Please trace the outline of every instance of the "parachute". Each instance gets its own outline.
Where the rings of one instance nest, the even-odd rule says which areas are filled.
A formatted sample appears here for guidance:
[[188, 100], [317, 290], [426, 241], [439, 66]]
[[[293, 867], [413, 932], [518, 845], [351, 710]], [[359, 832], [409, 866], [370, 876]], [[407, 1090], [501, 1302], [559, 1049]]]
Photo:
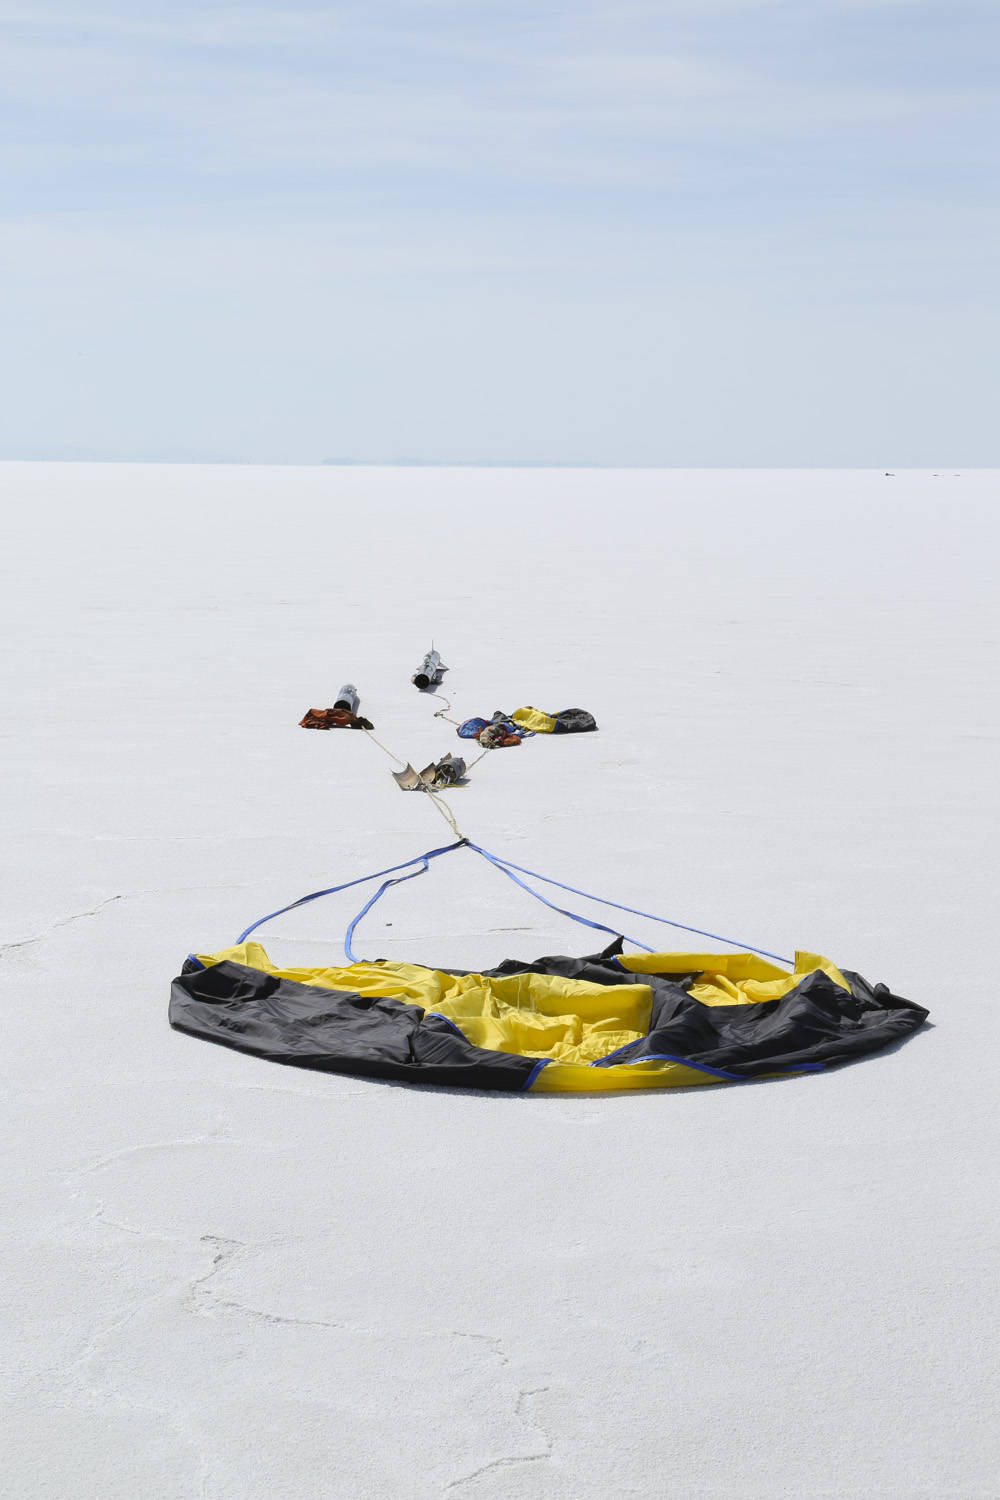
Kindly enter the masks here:
[[[385, 871], [306, 896], [251, 925], [232, 946], [211, 954], [190, 954], [171, 990], [170, 1023], [183, 1032], [283, 1064], [372, 1078], [505, 1091], [571, 1093], [731, 1083], [819, 1071], [896, 1043], [924, 1024], [926, 1009], [817, 955], [799, 952], [791, 962], [760, 950], [724, 953], [700, 951], [626, 953], [620, 934], [602, 952], [582, 958], [551, 956], [528, 962], [509, 960], [482, 972], [382, 961], [358, 962], [350, 948], [358, 922], [390, 886], [425, 872], [431, 859], [467, 846], [551, 908], [606, 934], [615, 930], [559, 907], [524, 882], [515, 871], [573, 891], [462, 839]], [[343, 966], [278, 966], [249, 934], [281, 912], [381, 875], [388, 877], [348, 928]], [[702, 936], [716, 936], [665, 918], [651, 918]]]
[[511, 716], [514, 723], [523, 729], [538, 733], [553, 733], [558, 734], [590, 732], [597, 730], [596, 720], [589, 711], [579, 708], [571, 708], [548, 714], [529, 705], [515, 710]]

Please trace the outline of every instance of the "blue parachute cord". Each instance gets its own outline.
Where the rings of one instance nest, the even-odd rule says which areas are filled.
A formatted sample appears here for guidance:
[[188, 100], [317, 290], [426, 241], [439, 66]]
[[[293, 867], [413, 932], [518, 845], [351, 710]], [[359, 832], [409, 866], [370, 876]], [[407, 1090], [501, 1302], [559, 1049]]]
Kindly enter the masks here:
[[422, 862], [420, 868], [412, 871], [408, 874], [384, 881], [350, 923], [345, 934], [344, 945], [345, 954], [350, 964], [361, 962], [351, 950], [351, 942], [355, 929], [362, 919], [391, 886], [397, 885], [427, 872], [431, 855], [420, 856]]
[[237, 945], [241, 943], [255, 930], [266, 922], [326, 895], [333, 894], [376, 879], [393, 874], [423, 860], [427, 861], [466, 844], [466, 839], [461, 839], [451, 844], [439, 847], [381, 871], [372, 873], [330, 888], [325, 888], [302, 897], [260, 918], [244, 930], [236, 940]]
[[[715, 933], [652, 914], [603, 898], [592, 895], [569, 885], [529, 870], [499, 856], [493, 855], [470, 842], [471, 847], [508, 873], [515, 870], [574, 894], [610, 907], [729, 945], [742, 951], [749, 951], [789, 966], [793, 965], [793, 960], [752, 945], [740, 942]], [[540, 894], [523, 886], [540, 900], [546, 900]], [[599, 930], [612, 931], [608, 927]], [[583, 917], [575, 920], [586, 921]], [[597, 927], [601, 924], [589, 923]], [[554, 910], [563, 910], [555, 906]], [[645, 948], [650, 952], [656, 950]], [[640, 948], [646, 945], [637, 944]]]
[[[468, 847], [478, 853], [520, 887], [551, 909], [570, 919], [614, 937], [623, 936], [617, 929], [606, 926], [560, 907], [522, 881], [507, 867], [505, 862], [470, 841]], [[647, 952], [656, 951], [634, 938], [627, 936], [626, 940]]]
[[[618, 936], [618, 931], [560, 907], [517, 878], [515, 871], [597, 903], [757, 954], [791, 966], [793, 960], [748, 943], [742, 943], [718, 934], [593, 895], [493, 854], [463, 837], [448, 845], [438, 847], [384, 870], [308, 894], [260, 918], [245, 929], [235, 941], [241, 944], [253, 931], [273, 919], [319, 898], [388, 876], [419, 863], [422, 867], [401, 879], [407, 879], [426, 872], [429, 860], [466, 845], [482, 856], [529, 894], [556, 912], [595, 930]], [[345, 939], [345, 951], [352, 962], [356, 961], [350, 951], [350, 939], [358, 923], [390, 886], [401, 882], [387, 880], [350, 924]], [[649, 952], [656, 951], [633, 938], [627, 938], [633, 945]]]

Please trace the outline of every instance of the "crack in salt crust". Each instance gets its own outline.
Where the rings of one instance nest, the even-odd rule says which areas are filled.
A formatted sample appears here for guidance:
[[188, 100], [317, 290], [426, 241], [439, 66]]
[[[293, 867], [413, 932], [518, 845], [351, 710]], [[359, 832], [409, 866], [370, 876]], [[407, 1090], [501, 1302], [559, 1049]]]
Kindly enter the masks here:
[[551, 1459], [554, 1447], [554, 1438], [539, 1421], [526, 1415], [525, 1408], [530, 1399], [546, 1393], [550, 1388], [546, 1386], [520, 1391], [515, 1402], [514, 1414], [525, 1427], [532, 1428], [540, 1435], [544, 1444], [544, 1451], [535, 1454], [501, 1457], [491, 1460], [474, 1470], [446, 1484], [443, 1494], [448, 1494], [489, 1473], [507, 1468], [544, 1462]]
[[81, 920], [97, 915], [104, 907], [118, 901], [126, 899], [123, 894], [119, 893], [105, 898], [89, 909], [69, 915], [54, 922], [43, 932], [24, 939], [7, 941], [0, 943], [0, 953], [16, 950], [37, 944], [45, 940], [58, 930]]

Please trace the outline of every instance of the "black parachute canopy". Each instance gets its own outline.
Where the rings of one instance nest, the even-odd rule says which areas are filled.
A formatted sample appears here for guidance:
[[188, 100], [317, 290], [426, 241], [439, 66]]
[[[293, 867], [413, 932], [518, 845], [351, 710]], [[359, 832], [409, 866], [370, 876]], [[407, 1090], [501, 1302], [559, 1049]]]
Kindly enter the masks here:
[[340, 967], [284, 968], [273, 964], [259, 943], [245, 941], [214, 955], [189, 956], [172, 987], [169, 1022], [178, 1030], [277, 1062], [331, 1072], [402, 1081], [510, 1091], [585, 1092], [746, 1081], [771, 1076], [820, 1070], [876, 1051], [920, 1028], [927, 1010], [816, 955], [798, 953], [790, 970], [754, 953], [625, 954], [620, 938], [602, 952], [585, 958], [545, 957], [532, 962], [509, 960], [484, 973], [391, 962], [350, 963]]

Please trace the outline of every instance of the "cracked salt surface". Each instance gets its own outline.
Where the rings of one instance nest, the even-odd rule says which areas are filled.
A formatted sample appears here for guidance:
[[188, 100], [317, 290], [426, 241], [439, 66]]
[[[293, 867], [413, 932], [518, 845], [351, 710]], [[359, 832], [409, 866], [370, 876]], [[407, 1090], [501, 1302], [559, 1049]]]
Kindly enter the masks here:
[[524, 1414], [529, 1399], [546, 1394], [548, 1387], [541, 1387], [537, 1389], [520, 1392], [515, 1405], [515, 1413], [528, 1425], [532, 1425], [537, 1429], [544, 1445], [543, 1452], [521, 1456], [502, 1457], [490, 1460], [470, 1473], [452, 1481], [446, 1487], [446, 1494], [465, 1487], [489, 1475], [499, 1476], [499, 1471], [508, 1470], [524, 1465], [538, 1464], [548, 1461], [552, 1455], [554, 1439], [537, 1420], [532, 1421]]
[[52, 923], [47, 931], [24, 939], [0, 941], [0, 954], [6, 951], [29, 947], [41, 942], [62, 928], [84, 919], [98, 915], [109, 904], [122, 899], [120, 893], [106, 898], [87, 910], [71, 914]]
[[[989, 643], [995, 636], [996, 477], [965, 475], [944, 563], [927, 476], [856, 474], [279, 470], [7, 465], [25, 552], [0, 606], [33, 631], [38, 654], [3, 657], [5, 773], [23, 788], [0, 843], [4, 892], [6, 1220], [1, 1241], [5, 1494], [78, 1500], [585, 1499], [619, 1496], [994, 1496], [990, 1318], [996, 1282], [989, 1196], [998, 1132], [981, 1065], [996, 1018], [979, 976], [988, 970], [984, 882], [997, 803]], [[168, 1031], [166, 989], [187, 951], [224, 945], [251, 919], [306, 891], [395, 862], [439, 841], [430, 810], [396, 792], [383, 759], [361, 736], [304, 734], [296, 720], [351, 675], [382, 738], [420, 765], [451, 747], [408, 675], [432, 636], [447, 651], [453, 702], [468, 714], [527, 701], [592, 708], [600, 734], [490, 755], [452, 802], [465, 832], [560, 879], [784, 950], [805, 943], [931, 1006], [933, 1025], [897, 1051], [820, 1078], [663, 1097], [511, 1098], [284, 1071]], [[589, 947], [589, 937], [458, 854], [386, 900], [355, 940], [359, 952], [466, 967]], [[363, 897], [356, 892], [295, 912], [265, 939], [289, 963], [332, 952]], [[314, 590], [304, 557], [377, 557], [379, 611], [371, 612], [369, 567]], [[429, 504], [460, 510], [464, 524], [429, 539], [420, 519]], [[423, 579], [475, 579], [475, 591], [412, 587]], [[157, 557], [157, 587], [135, 559]]]

